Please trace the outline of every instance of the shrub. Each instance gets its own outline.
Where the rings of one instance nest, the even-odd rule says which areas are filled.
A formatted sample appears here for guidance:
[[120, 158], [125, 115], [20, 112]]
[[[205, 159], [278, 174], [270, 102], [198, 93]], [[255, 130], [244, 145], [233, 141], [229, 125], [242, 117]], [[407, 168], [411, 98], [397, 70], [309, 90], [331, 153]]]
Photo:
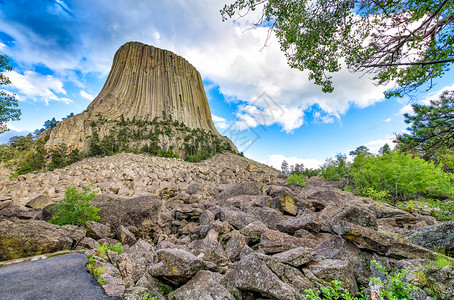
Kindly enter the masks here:
[[375, 284], [383, 285], [383, 290], [378, 295], [389, 300], [411, 300], [411, 291], [418, 289], [413, 285], [409, 283], [404, 279], [409, 271], [405, 269], [399, 270], [391, 274], [388, 273], [383, 266], [382, 266], [376, 261], [372, 259], [371, 264], [380, 270], [380, 272], [384, 274], [385, 278], [383, 282], [380, 278], [374, 278], [369, 279]]
[[335, 159], [331, 158], [326, 160], [324, 164], [320, 168], [320, 174], [325, 180], [332, 181], [339, 181], [347, 179], [349, 175], [350, 170], [349, 169], [349, 165], [346, 155], [338, 154]]
[[[376, 193], [388, 192], [394, 201], [403, 200], [410, 200], [407, 198], [413, 198], [418, 194], [422, 194], [437, 197], [442, 197], [454, 193], [454, 189], [451, 182], [453, 175], [448, 173], [444, 173], [441, 166], [435, 166], [433, 162], [429, 162], [417, 157], [413, 157], [409, 154], [404, 154], [397, 151], [391, 151], [390, 153], [382, 156], [366, 156], [358, 155], [351, 168], [351, 173], [355, 186], [357, 192], [363, 196], [371, 196], [371, 192]], [[385, 196], [386, 194], [380, 195], [378, 196]]]
[[64, 198], [61, 200], [57, 201], [57, 205], [53, 207], [54, 214], [49, 222], [54, 224], [61, 225], [69, 224], [74, 225], [84, 225], [88, 221], [100, 221], [99, 213], [100, 209], [90, 203], [96, 196], [96, 192], [92, 192], [89, 188], [84, 188], [83, 192], [78, 192], [75, 187], [67, 187]]
[[297, 183], [299, 187], [304, 187], [305, 185], [305, 176], [302, 174], [293, 173], [292, 175], [288, 177], [287, 182], [288, 183]]
[[[379, 270], [383, 274], [385, 278], [383, 281], [379, 278], [370, 278], [371, 283], [382, 285], [383, 289], [378, 295], [384, 299], [391, 300], [411, 300], [411, 291], [418, 289], [404, 279], [409, 270], [403, 269], [391, 274], [387, 272], [384, 267], [374, 260], [370, 263]], [[349, 290], [345, 289], [340, 281], [335, 280], [330, 283], [333, 286], [321, 287], [319, 291], [315, 291], [311, 289], [305, 290], [305, 298], [311, 300], [319, 300], [326, 299], [335, 300], [339, 299], [350, 300], [363, 300], [368, 299], [361, 291], [357, 296], [353, 296]]]
[[107, 246], [107, 249], [115, 252], [119, 255], [122, 253], [122, 243], [120, 242], [114, 245], [111, 245]]
[[305, 295], [306, 299], [313, 300], [320, 300], [324, 299], [335, 300], [339, 299], [358, 300], [365, 300], [369, 299], [360, 292], [358, 297], [352, 296], [350, 291], [342, 287], [342, 283], [337, 280], [332, 281], [332, 286], [324, 287], [320, 287], [320, 292], [316, 292], [311, 289], [305, 290]]

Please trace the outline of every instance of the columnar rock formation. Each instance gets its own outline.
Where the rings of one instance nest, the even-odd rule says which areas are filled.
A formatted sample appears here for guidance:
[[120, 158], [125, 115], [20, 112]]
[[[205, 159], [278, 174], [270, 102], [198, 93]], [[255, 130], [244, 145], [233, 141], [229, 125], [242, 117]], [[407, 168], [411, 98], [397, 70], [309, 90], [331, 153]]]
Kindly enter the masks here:
[[[89, 106], [85, 112], [58, 123], [56, 127], [50, 132], [50, 138], [45, 147], [49, 148], [62, 143], [84, 150], [88, 149], [86, 137], [92, 135], [91, 122], [101, 118], [109, 120], [119, 119], [122, 115], [125, 119], [139, 118], [150, 121], [155, 118], [176, 120], [183, 123], [192, 129], [197, 128], [212, 132], [218, 136], [221, 136], [216, 129], [212, 121], [210, 110], [199, 72], [188, 62], [183, 58], [169, 51], [137, 42], [129, 42], [120, 47], [115, 55], [110, 73], [102, 90]], [[102, 136], [105, 130], [97, 133]]]

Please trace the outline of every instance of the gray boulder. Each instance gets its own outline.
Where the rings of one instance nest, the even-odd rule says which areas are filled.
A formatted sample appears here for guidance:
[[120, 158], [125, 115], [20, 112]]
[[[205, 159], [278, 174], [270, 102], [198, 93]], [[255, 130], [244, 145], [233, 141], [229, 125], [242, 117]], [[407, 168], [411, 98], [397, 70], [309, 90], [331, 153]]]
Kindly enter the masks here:
[[410, 239], [413, 243], [429, 249], [441, 248], [445, 250], [447, 254], [454, 255], [454, 222], [445, 222], [425, 227], [419, 230], [410, 236]]
[[317, 215], [310, 213], [312, 214], [305, 214], [301, 216], [293, 218], [289, 218], [283, 221], [279, 222], [276, 226], [277, 230], [286, 233], [293, 235], [297, 230], [304, 229], [317, 234], [320, 230], [321, 226], [317, 219]]
[[186, 299], [195, 299], [218, 300], [232, 300], [236, 299], [229, 291], [226, 287], [222, 285], [223, 276], [221, 274], [208, 271], [201, 270], [189, 281], [184, 285], [176, 290], [172, 292], [168, 295], [169, 299], [183, 300]]
[[346, 221], [360, 226], [369, 228], [377, 230], [378, 228], [377, 220], [375, 216], [375, 213], [371, 211], [366, 208], [355, 205], [349, 205], [338, 210], [330, 220], [330, 224], [333, 225], [337, 224], [340, 221]]
[[8, 220], [0, 221], [0, 261], [15, 259], [23, 257], [55, 252], [63, 250], [70, 250], [73, 244], [73, 239], [69, 236], [73, 233], [57, 225], [51, 224], [44, 221], [36, 220], [18, 220], [12, 221]]
[[206, 270], [215, 269], [216, 265], [212, 263], [206, 262], [198, 258], [194, 255], [186, 251], [178, 249], [162, 249], [156, 251], [156, 254], [158, 263], [153, 265], [148, 268], [148, 271], [151, 275], [156, 277], [161, 276], [180, 282], [186, 282], [190, 280], [194, 274], [201, 270]]
[[260, 293], [262, 296], [274, 299], [290, 300], [291, 299], [304, 299], [302, 295], [289, 284], [282, 281], [274, 271], [269, 268], [263, 256], [253, 254], [244, 257], [241, 261], [236, 264], [234, 270], [227, 275], [233, 286], [234, 286], [243, 291], [248, 291]]
[[99, 214], [101, 218], [101, 223], [105, 224], [109, 223], [112, 229], [115, 230], [121, 225], [126, 226], [130, 225], [136, 227], [139, 231], [146, 232], [157, 229], [158, 216], [162, 206], [162, 201], [160, 197], [155, 195], [150, 196], [146, 196], [129, 199], [115, 199], [104, 202], [94, 202], [95, 205], [101, 209]]
[[52, 199], [49, 198], [49, 197], [42, 195], [40, 195], [36, 197], [28, 202], [25, 206], [31, 208], [43, 208], [52, 203], [53, 203]]
[[85, 228], [87, 232], [87, 236], [97, 240], [111, 237], [111, 229], [109, 226], [93, 221], [87, 221], [85, 225]]
[[316, 241], [311, 239], [299, 238], [274, 230], [266, 229], [262, 234], [260, 240], [259, 247], [263, 250], [268, 254], [272, 254], [289, 250], [294, 248], [301, 247], [314, 247]]
[[229, 187], [224, 190], [219, 194], [218, 199], [223, 200], [225, 200], [229, 198], [234, 196], [245, 195], [257, 195], [261, 193], [262, 191], [263, 184], [261, 184], [257, 182], [246, 182], [248, 183], [243, 183], [235, 185]]
[[353, 242], [359, 247], [364, 248], [389, 257], [398, 259], [407, 258], [423, 258], [434, 259], [437, 254], [420, 246], [419, 246], [404, 242], [374, 230], [356, 225], [345, 221], [340, 221], [337, 225], [333, 226], [333, 231], [340, 235], [343, 238]]

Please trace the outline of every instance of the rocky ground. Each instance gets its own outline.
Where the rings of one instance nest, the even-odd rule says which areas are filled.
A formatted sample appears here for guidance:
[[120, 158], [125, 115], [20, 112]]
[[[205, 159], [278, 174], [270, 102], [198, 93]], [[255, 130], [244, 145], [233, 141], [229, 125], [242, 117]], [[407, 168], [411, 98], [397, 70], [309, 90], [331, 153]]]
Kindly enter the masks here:
[[[179, 160], [128, 154], [121, 154], [111, 157], [87, 159], [66, 168], [51, 172], [25, 175], [15, 179], [4, 178], [0, 183], [2, 196], [0, 203], [0, 261], [67, 249], [88, 249], [95, 267], [104, 270], [100, 276], [107, 294], [128, 299], [141, 299], [147, 293], [160, 299], [304, 299], [304, 291], [328, 285], [334, 280], [339, 280], [352, 291], [364, 290], [374, 297], [375, 288], [369, 289], [369, 278], [379, 274], [369, 261], [377, 260], [390, 271], [393, 267], [409, 269], [407, 280], [419, 287], [413, 294], [413, 299], [452, 299], [454, 288], [454, 270], [452, 263], [442, 267], [432, 264], [438, 254], [432, 251], [434, 247], [445, 248], [448, 253], [454, 253], [454, 226], [452, 222], [438, 223], [433, 217], [409, 213], [386, 204], [359, 197], [337, 189], [335, 185], [314, 177], [303, 189], [295, 184], [286, 184], [286, 176], [274, 169], [234, 154], [221, 154], [201, 163], [190, 163]], [[102, 193], [93, 201], [101, 210], [101, 222], [88, 222], [85, 228], [67, 225], [61, 227], [45, 222], [50, 216], [49, 204], [55, 199], [62, 198], [66, 185], [80, 187], [91, 185]], [[103, 243], [113, 244], [123, 242], [123, 253], [108, 250], [105, 256], [95, 251]]]

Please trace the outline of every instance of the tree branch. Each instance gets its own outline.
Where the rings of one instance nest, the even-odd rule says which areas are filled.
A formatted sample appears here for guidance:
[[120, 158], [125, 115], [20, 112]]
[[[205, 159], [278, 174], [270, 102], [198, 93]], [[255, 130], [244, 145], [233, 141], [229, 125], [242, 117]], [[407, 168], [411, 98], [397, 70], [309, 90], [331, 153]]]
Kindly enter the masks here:
[[380, 64], [362, 65], [361, 67], [367, 68], [378, 67], [396, 66], [415, 65], [425, 65], [440, 64], [445, 63], [454, 62], [454, 58], [449, 58], [449, 59], [434, 61], [423, 62], [419, 62], [399, 63], [394, 63]]

